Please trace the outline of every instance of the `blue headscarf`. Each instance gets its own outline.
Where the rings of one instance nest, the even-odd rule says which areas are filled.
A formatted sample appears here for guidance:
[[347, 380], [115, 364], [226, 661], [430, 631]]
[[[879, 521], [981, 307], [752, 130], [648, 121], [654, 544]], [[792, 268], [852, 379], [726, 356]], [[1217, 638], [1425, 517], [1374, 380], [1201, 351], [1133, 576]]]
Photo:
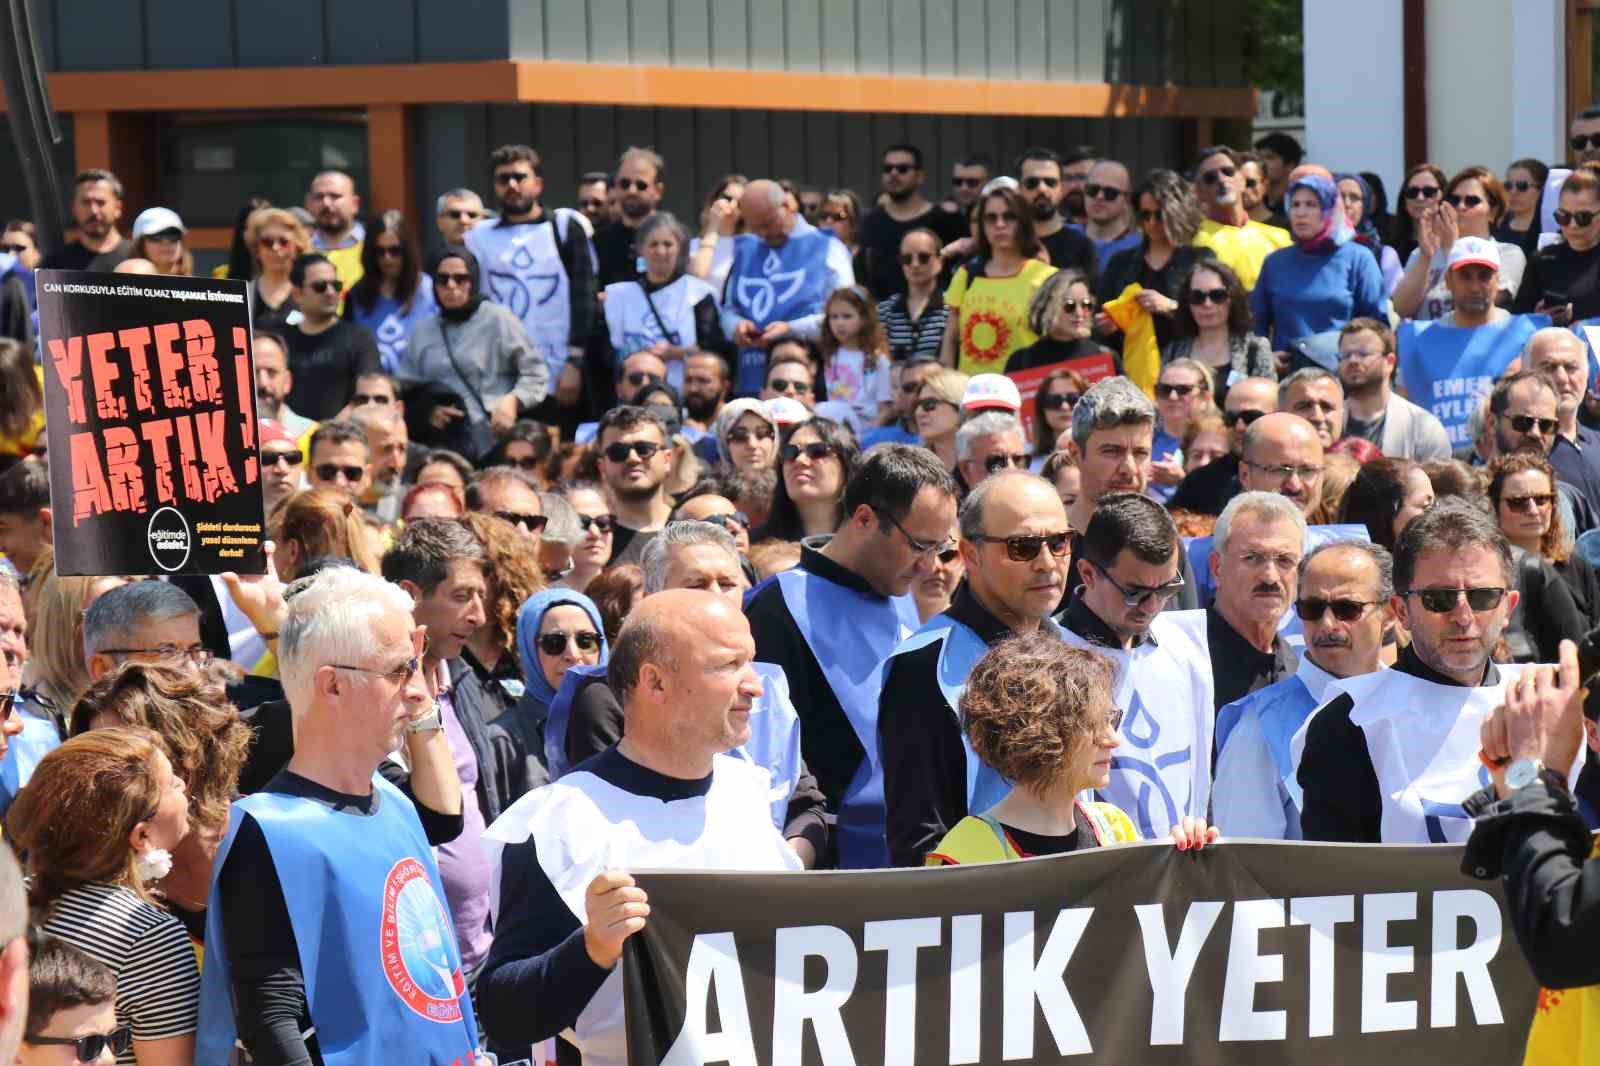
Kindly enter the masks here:
[[537, 640], [543, 617], [551, 608], [563, 605], [574, 605], [582, 608], [600, 635], [599, 666], [607, 664], [609, 652], [599, 611], [596, 605], [583, 593], [564, 588], [550, 588], [531, 595], [519, 609], [516, 630], [516, 644], [525, 679], [525, 700], [535, 703], [546, 709], [557, 693], [546, 680], [540, 661]]
[[1285, 195], [1285, 204], [1291, 206], [1295, 192], [1304, 189], [1316, 195], [1322, 208], [1322, 224], [1317, 234], [1307, 240], [1294, 235], [1295, 244], [1303, 251], [1314, 253], [1331, 251], [1344, 242], [1338, 239], [1341, 229], [1348, 240], [1353, 234], [1344, 218], [1342, 207], [1339, 203], [1336, 184], [1318, 174], [1307, 174], [1292, 183]]
[[[1340, 173], [1335, 175], [1335, 185], [1341, 182], [1350, 181], [1356, 183], [1360, 189], [1363, 197], [1363, 210], [1361, 222], [1355, 227], [1355, 241], [1371, 249], [1377, 254], [1381, 252], [1382, 242], [1374, 220], [1376, 210], [1375, 195], [1369, 183], [1357, 173]], [[1339, 205], [1342, 212], [1342, 197]]]

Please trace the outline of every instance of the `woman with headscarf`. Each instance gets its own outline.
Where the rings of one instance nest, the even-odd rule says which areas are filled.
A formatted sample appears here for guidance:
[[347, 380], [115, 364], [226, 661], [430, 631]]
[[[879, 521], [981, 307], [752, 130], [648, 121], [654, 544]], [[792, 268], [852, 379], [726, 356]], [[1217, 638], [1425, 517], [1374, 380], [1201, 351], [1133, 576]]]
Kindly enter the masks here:
[[408, 425], [412, 439], [436, 447], [449, 447], [475, 458], [489, 452], [497, 438], [506, 437], [522, 413], [541, 403], [549, 389], [549, 373], [545, 360], [530, 341], [518, 317], [504, 305], [486, 301], [477, 258], [464, 247], [450, 246], [437, 255], [430, 268], [439, 314], [416, 325], [395, 375], [399, 382], [416, 390], [408, 399]]
[[599, 608], [587, 595], [567, 588], [548, 588], [528, 598], [518, 612], [516, 643], [524, 674], [524, 695], [509, 713], [508, 730], [518, 735], [529, 754], [542, 753], [552, 781], [571, 769], [566, 715], [552, 718], [553, 704], [567, 672], [574, 667], [605, 667], [610, 653]]
[[724, 461], [737, 470], [771, 470], [777, 465], [777, 427], [763, 401], [743, 397], [728, 402], [719, 414], [713, 428]]
[[1354, 241], [1370, 249], [1378, 261], [1384, 284], [1384, 293], [1387, 298], [1402, 276], [1402, 266], [1396, 252], [1382, 241], [1375, 219], [1375, 195], [1370, 185], [1360, 174], [1343, 173], [1335, 176], [1340, 201], [1347, 222], [1354, 232]]
[[1382, 276], [1376, 258], [1364, 247], [1350, 239], [1340, 243], [1337, 235], [1349, 232], [1334, 183], [1318, 174], [1302, 176], [1290, 186], [1288, 201], [1292, 245], [1267, 255], [1251, 297], [1256, 332], [1272, 339], [1274, 350], [1283, 350], [1292, 342], [1342, 327], [1350, 319], [1360, 317], [1386, 318]]

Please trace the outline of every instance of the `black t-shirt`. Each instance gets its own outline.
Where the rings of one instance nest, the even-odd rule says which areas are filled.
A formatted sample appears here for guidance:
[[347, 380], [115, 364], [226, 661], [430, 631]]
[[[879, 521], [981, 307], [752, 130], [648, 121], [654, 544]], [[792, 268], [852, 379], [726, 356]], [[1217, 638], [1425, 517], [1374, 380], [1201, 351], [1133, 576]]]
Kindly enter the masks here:
[[1024, 857], [1062, 854], [1097, 846], [1093, 835], [1084, 821], [1079, 819], [1072, 833], [1062, 836], [1031, 833], [1003, 823], [999, 823], [1013, 844]]
[[598, 278], [601, 287], [615, 282], [635, 280], [640, 277], [636, 239], [637, 230], [617, 221], [601, 229], [595, 234], [594, 244], [599, 270]]
[[1550, 294], [1559, 294], [1572, 304], [1574, 319], [1579, 320], [1600, 316], [1600, 247], [1581, 252], [1575, 251], [1563, 242], [1546, 247], [1530, 258], [1512, 309], [1517, 314], [1530, 313]]
[[134, 247], [132, 240], [124, 238], [111, 251], [97, 254], [78, 241], [73, 241], [44, 257], [40, 266], [45, 269], [85, 270], [99, 272], [111, 272], [119, 264], [132, 256]]
[[638, 563], [646, 546], [659, 534], [660, 530], [634, 530], [618, 524], [614, 525], [613, 542], [613, 553], [607, 566], [621, 563]]
[[1098, 272], [1098, 252], [1092, 240], [1079, 231], [1063, 226], [1058, 232], [1038, 238], [1049, 253], [1051, 264], [1060, 269], [1071, 267], [1078, 269], [1088, 280], [1092, 292]]
[[866, 269], [856, 279], [868, 286], [875, 297], [881, 301], [906, 290], [906, 284], [898, 258], [900, 244], [906, 233], [918, 228], [929, 228], [939, 236], [941, 246], [966, 235], [966, 226], [962, 217], [930, 204], [926, 212], [907, 221], [896, 220], [881, 206], [864, 217], [860, 240]]
[[356, 378], [361, 374], [381, 372], [382, 366], [373, 333], [362, 326], [339, 318], [328, 330], [312, 335], [305, 334], [298, 325], [289, 327], [284, 332], [293, 384], [286, 401], [291, 410], [318, 422], [332, 418], [353, 398]]
[[1106, 346], [1091, 338], [1080, 338], [1069, 341], [1062, 341], [1047, 335], [1033, 344], [1012, 352], [1003, 371], [1008, 374], [1051, 365], [1070, 359], [1076, 359], [1099, 354], [1112, 354], [1116, 373], [1121, 374], [1121, 359]]

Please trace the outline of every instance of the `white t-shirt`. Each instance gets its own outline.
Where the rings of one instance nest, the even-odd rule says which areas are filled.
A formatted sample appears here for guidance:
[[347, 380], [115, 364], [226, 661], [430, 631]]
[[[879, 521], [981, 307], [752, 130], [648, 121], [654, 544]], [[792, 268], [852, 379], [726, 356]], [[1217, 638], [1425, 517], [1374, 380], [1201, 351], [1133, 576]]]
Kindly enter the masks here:
[[828, 361], [823, 374], [828, 400], [846, 402], [855, 410], [863, 425], [870, 425], [876, 422], [880, 404], [889, 403], [891, 399], [890, 384], [890, 361], [880, 353], [869, 360], [865, 353], [855, 349], [841, 348]]

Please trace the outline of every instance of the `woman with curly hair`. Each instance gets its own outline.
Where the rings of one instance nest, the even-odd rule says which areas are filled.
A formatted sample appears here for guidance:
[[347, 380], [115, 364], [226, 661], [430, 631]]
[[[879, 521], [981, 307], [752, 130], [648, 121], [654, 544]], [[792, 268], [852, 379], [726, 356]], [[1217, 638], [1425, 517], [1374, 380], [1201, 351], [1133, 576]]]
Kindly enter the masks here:
[[214, 858], [228, 823], [230, 807], [253, 736], [227, 697], [225, 668], [218, 667], [204, 674], [157, 663], [130, 662], [91, 686], [72, 710], [70, 732], [75, 736], [95, 730], [134, 727], [152, 732], [160, 738], [174, 774], [182, 781], [189, 801], [189, 831], [172, 851], [172, 868], [161, 881], [158, 897], [181, 923], [198, 950], [204, 942], [206, 908]]
[[1192, 359], [1211, 369], [1214, 379], [1214, 402], [1221, 410], [1230, 381], [1245, 377], [1277, 378], [1271, 346], [1265, 338], [1256, 335], [1249, 296], [1235, 271], [1220, 260], [1206, 260], [1195, 264], [1181, 279], [1177, 292], [1178, 309], [1174, 319], [1176, 338], [1162, 350], [1163, 366], [1181, 359]]
[[516, 526], [493, 515], [471, 512], [461, 518], [486, 549], [486, 621], [467, 642], [462, 657], [475, 672], [487, 691], [502, 701], [501, 711], [508, 709], [522, 692], [523, 680], [515, 646], [518, 610], [522, 603], [546, 586], [537, 554], [527, 552], [529, 542]]
[[[1123, 714], [1113, 703], [1114, 666], [1109, 659], [1083, 648], [1069, 647], [1057, 636], [1038, 632], [996, 643], [973, 667], [959, 703], [963, 727], [972, 750], [987, 768], [1012, 784], [1011, 791], [992, 808], [969, 815], [951, 829], [924, 861], [931, 867], [1044, 856], [1138, 840], [1132, 819], [1113, 803], [1081, 801], [1080, 793], [1107, 785]], [[1172, 837], [1179, 850], [1200, 847], [1218, 838], [1217, 830], [1200, 819], [1186, 817], [1172, 828]]]
[[[1132, 196], [1140, 244], [1112, 255], [1100, 276], [1097, 295], [1101, 304], [1117, 299], [1130, 284], [1141, 286], [1140, 304], [1153, 316], [1157, 341], [1163, 349], [1176, 337], [1175, 317], [1181, 301], [1179, 284], [1196, 262], [1216, 259], [1211, 248], [1192, 244], [1205, 217], [1190, 184], [1172, 170], [1156, 169], [1146, 174], [1134, 188]], [[1098, 320], [1101, 330], [1115, 331], [1116, 327], [1103, 313]]]

